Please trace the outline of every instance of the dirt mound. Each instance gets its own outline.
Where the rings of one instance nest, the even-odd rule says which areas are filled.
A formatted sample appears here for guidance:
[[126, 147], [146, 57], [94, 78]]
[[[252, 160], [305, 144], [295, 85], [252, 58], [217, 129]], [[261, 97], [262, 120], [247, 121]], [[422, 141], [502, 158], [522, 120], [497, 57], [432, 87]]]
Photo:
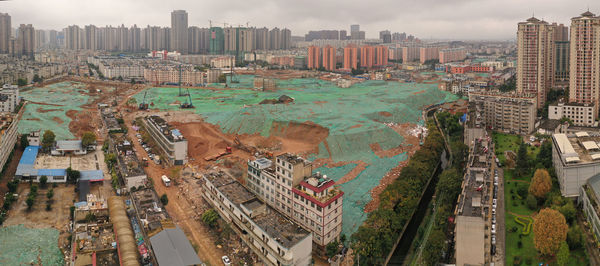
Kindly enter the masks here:
[[269, 135], [283, 138], [289, 140], [304, 142], [308, 144], [318, 144], [328, 137], [329, 133], [329, 129], [326, 128], [312, 122], [306, 122], [302, 123], [292, 122], [287, 123], [285, 122], [273, 122], [272, 128]]
[[39, 113], [44, 113], [57, 111], [61, 111], [61, 109], [44, 109], [40, 107], [41, 108], [37, 108], [36, 111]]
[[392, 115], [391, 113], [384, 111], [379, 113], [381, 116], [387, 117], [391, 117]]
[[53, 119], [51, 119], [59, 124], [59, 125], [64, 123], [64, 121], [58, 117], [53, 117]]
[[98, 128], [100, 128], [100, 120], [97, 114], [93, 113], [92, 111], [84, 110], [82, 111], [70, 110], [65, 114], [73, 120], [69, 124], [69, 129], [74, 136], [79, 137], [83, 135], [83, 133], [90, 131], [93, 132]]

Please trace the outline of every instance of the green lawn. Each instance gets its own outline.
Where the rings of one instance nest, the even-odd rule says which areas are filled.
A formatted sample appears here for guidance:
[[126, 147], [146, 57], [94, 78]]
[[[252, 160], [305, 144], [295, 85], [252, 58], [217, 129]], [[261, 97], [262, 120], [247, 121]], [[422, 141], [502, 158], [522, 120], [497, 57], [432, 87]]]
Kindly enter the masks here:
[[527, 207], [525, 202], [525, 198], [520, 198], [517, 192], [517, 188], [520, 186], [529, 187], [529, 184], [524, 182], [518, 182], [507, 180], [505, 180], [505, 208], [507, 212], [515, 213], [520, 215], [529, 216], [535, 213]]
[[[525, 263], [528, 259], [531, 260], [532, 265], [537, 265], [537, 263], [541, 262], [537, 255], [537, 251], [535, 248], [533, 241], [533, 232], [528, 235], [519, 237], [522, 227], [514, 221], [515, 216], [510, 214], [506, 214], [506, 218], [505, 222], [506, 226], [506, 265], [514, 265], [514, 258], [518, 256], [521, 258], [522, 264], [520, 265], [528, 265]], [[517, 232], [510, 232], [512, 227], [517, 227]], [[518, 241], [521, 241], [523, 247], [519, 248], [518, 246]]]
[[[517, 135], [506, 134], [502, 133], [494, 132], [492, 135], [494, 143], [496, 144], [496, 155], [499, 159], [502, 164], [505, 164], [506, 159], [503, 152], [511, 150], [516, 153], [517, 153], [522, 137]], [[528, 146], [528, 154], [532, 159], [536, 158], [536, 157], [539, 152], [540, 148], [533, 146]]]

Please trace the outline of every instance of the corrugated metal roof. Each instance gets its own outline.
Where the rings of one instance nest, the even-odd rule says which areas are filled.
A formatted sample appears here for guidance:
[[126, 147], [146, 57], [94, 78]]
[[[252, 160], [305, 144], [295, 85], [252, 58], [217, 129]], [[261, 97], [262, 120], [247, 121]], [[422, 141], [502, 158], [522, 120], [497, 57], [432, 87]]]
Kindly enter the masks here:
[[81, 173], [80, 180], [87, 180], [92, 182], [96, 181], [100, 181], [104, 180], [103, 170], [85, 170], [79, 172]]
[[82, 148], [82, 144], [81, 140], [73, 140], [69, 141], [57, 141], [56, 144], [56, 150], [61, 150], [70, 151], [81, 150]]
[[159, 265], [185, 266], [190, 265], [199, 265], [203, 263], [198, 257], [191, 244], [181, 229], [178, 227], [174, 229], [165, 229], [156, 235], [151, 237], [150, 240]]
[[575, 134], [578, 138], [581, 137], [589, 137], [589, 134], [586, 132], [576, 132]]
[[600, 154], [592, 154], [591, 156], [592, 160], [595, 160], [600, 159]]
[[66, 169], [37, 169], [37, 175], [42, 176], [66, 176]]

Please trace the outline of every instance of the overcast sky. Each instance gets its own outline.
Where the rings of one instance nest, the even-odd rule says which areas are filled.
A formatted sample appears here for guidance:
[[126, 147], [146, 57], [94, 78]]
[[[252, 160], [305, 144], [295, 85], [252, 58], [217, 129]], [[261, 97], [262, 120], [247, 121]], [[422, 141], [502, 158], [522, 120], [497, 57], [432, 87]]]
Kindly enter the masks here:
[[365, 30], [368, 38], [376, 38], [380, 30], [387, 30], [409, 33], [424, 39], [513, 39], [516, 34], [516, 24], [530, 17], [534, 11], [536, 16], [547, 21], [569, 24], [570, 18], [579, 15], [588, 9], [595, 14], [600, 13], [600, 1], [596, 0], [364, 0], [360, 1], [350, 0], [12, 0], [0, 3], [0, 11], [11, 14], [13, 27], [23, 23], [32, 24], [39, 29], [60, 29], [73, 24], [83, 25], [92, 24], [99, 26], [124, 24], [128, 26], [135, 24], [141, 27], [148, 25], [170, 26], [170, 12], [175, 9], [184, 9], [189, 13], [189, 26], [208, 27], [208, 19], [213, 20], [213, 24], [223, 26], [223, 22], [235, 25], [245, 25], [248, 21], [250, 26], [285, 27], [291, 29], [294, 36], [303, 35], [309, 30], [328, 29], [349, 29], [349, 24], [361, 24], [361, 30]]

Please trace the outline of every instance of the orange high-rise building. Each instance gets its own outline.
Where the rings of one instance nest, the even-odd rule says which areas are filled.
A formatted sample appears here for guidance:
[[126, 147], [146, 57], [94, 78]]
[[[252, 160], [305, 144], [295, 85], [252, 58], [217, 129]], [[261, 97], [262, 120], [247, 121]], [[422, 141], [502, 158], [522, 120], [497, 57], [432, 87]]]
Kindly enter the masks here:
[[307, 64], [309, 69], [318, 69], [320, 66], [320, 48], [316, 46], [309, 46], [308, 49], [308, 62]]
[[374, 64], [376, 66], [387, 66], [388, 62], [389, 53], [388, 51], [388, 47], [386, 46], [377, 46], [375, 47]]
[[361, 57], [360, 66], [363, 68], [372, 68], [374, 63], [374, 47], [372, 46], [362, 46], [361, 49]]
[[600, 105], [600, 17], [588, 11], [579, 16], [572, 18], [571, 22], [570, 43], [570, 54], [569, 101], [581, 104], [593, 104], [597, 113]]
[[336, 50], [334, 47], [327, 45], [329, 46], [324, 47], [323, 50], [323, 60], [322, 60], [324, 68], [329, 71], [334, 71], [336, 68]]
[[343, 69], [350, 71], [350, 70], [359, 68], [358, 67], [358, 49], [356, 46], [352, 45], [348, 45], [348, 46], [344, 48], [344, 54]]

